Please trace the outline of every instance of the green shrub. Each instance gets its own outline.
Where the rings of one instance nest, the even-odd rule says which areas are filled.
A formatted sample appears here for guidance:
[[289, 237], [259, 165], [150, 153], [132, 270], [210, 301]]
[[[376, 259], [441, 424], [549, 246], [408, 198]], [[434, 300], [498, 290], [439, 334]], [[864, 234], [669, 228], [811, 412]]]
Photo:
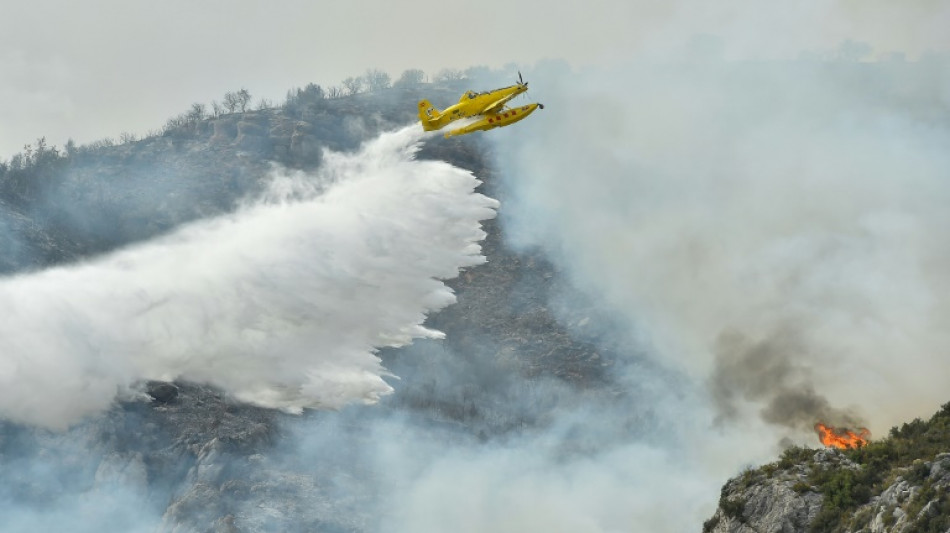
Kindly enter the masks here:
[[872, 521], [875, 514], [874, 509], [865, 509], [853, 517], [848, 527], [848, 531], [859, 531], [869, 526]]
[[798, 446], [794, 446], [784, 450], [777, 464], [780, 469], [787, 470], [795, 465], [807, 463], [814, 455], [815, 451], [814, 449]]
[[920, 460], [916, 460], [915, 462], [904, 476], [907, 481], [914, 485], [918, 485], [924, 482], [930, 476], [930, 464]]
[[807, 492], [813, 491], [814, 489], [810, 484], [803, 481], [797, 481], [791, 488], [794, 492], [801, 494]]
[[743, 515], [745, 506], [745, 503], [740, 500], [727, 498], [720, 501], [720, 506], [725, 516], [735, 519], [740, 522], [744, 522], [745, 520]]
[[897, 519], [894, 513], [894, 508], [890, 507], [885, 510], [882, 519], [883, 524], [887, 527], [893, 526], [896, 522]]

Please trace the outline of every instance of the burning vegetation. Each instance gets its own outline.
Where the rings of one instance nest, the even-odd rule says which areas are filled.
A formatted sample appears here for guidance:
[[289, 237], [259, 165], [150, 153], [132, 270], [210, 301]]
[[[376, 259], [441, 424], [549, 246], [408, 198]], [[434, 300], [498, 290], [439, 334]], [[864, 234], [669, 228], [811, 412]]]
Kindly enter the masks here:
[[865, 446], [870, 438], [870, 431], [865, 428], [860, 428], [858, 433], [846, 428], [835, 428], [819, 422], [814, 426], [820, 440], [826, 447], [833, 447], [841, 449], [851, 449]]

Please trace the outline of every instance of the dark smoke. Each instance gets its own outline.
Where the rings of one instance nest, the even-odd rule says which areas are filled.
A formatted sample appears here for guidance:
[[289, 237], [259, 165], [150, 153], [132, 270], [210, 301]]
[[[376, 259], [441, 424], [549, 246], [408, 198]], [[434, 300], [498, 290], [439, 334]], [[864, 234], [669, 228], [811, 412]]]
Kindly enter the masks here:
[[799, 333], [790, 327], [761, 340], [753, 340], [735, 331], [722, 334], [715, 345], [715, 366], [710, 378], [710, 390], [720, 413], [719, 422], [727, 420], [735, 421], [741, 410], [738, 400], [744, 400], [762, 406], [759, 412], [766, 422], [802, 431], [809, 431], [818, 421], [837, 426], [842, 425], [854, 427], [865, 425], [864, 421], [854, 410], [833, 407], [827, 398], [815, 390], [813, 374], [816, 370], [805, 363], [810, 358]]

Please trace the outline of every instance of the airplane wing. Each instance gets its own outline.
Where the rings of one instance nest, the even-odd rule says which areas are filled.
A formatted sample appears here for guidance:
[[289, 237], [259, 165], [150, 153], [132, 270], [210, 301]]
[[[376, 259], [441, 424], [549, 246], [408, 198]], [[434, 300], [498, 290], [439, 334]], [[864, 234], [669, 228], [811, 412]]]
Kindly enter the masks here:
[[493, 102], [482, 111], [481, 114], [486, 115], [490, 114], [494, 114], [500, 111], [504, 106], [511, 98], [507, 96], [506, 98], [502, 98]]

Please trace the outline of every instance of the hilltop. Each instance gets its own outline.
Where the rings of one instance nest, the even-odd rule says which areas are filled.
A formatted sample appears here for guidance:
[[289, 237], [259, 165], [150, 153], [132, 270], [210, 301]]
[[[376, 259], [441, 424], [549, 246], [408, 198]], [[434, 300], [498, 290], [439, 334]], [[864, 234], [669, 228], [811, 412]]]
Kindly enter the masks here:
[[927, 421], [919, 419], [893, 428], [887, 437], [858, 448], [841, 450], [831, 448], [819, 450], [797, 447], [786, 450], [779, 461], [745, 472], [723, 486], [718, 510], [704, 525], [703, 532], [710, 533], [780, 532], [786, 531], [891, 533], [896, 532], [944, 533], [950, 529], [950, 402]]
[[[292, 97], [280, 107], [217, 113], [209, 117], [202, 111], [171, 118], [163, 129], [139, 140], [130, 136], [120, 143], [107, 139], [79, 147], [69, 142], [64, 148], [50, 147], [43, 138], [0, 165], [0, 239], [9, 239], [7, 250], [16, 250], [0, 259], [0, 274], [71, 261], [161, 234], [186, 222], [231, 211], [243, 200], [260, 192], [271, 165], [306, 170], [319, 167], [324, 150], [351, 151], [379, 132], [408, 124], [416, 119], [415, 102], [423, 90], [422, 84], [407, 88], [391, 88], [329, 99], [322, 89], [313, 85], [291, 92]], [[473, 146], [470, 142], [448, 144], [435, 140], [420, 157], [433, 157], [451, 145], [453, 158], [474, 171]], [[455, 84], [425, 84], [424, 93], [441, 99], [456, 93]]]

